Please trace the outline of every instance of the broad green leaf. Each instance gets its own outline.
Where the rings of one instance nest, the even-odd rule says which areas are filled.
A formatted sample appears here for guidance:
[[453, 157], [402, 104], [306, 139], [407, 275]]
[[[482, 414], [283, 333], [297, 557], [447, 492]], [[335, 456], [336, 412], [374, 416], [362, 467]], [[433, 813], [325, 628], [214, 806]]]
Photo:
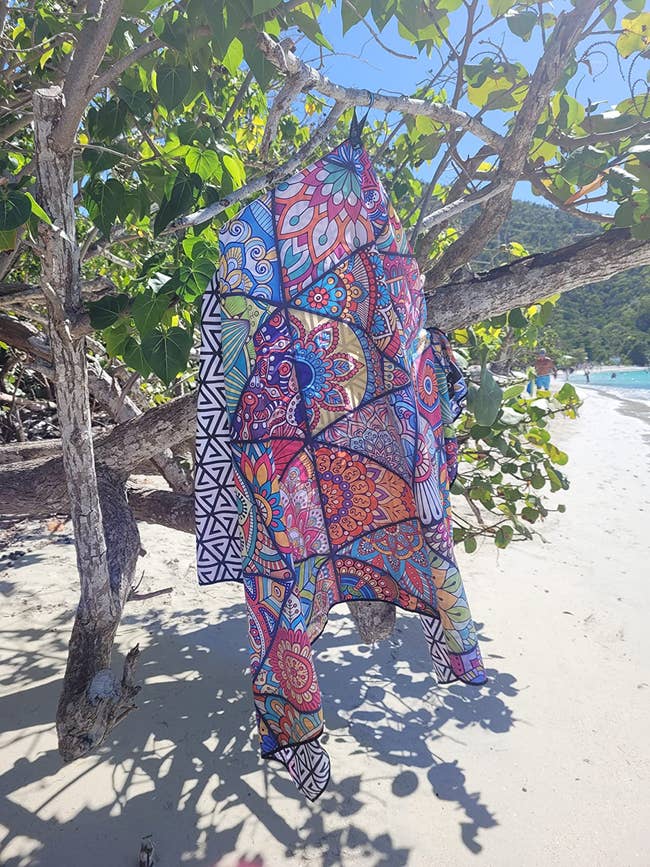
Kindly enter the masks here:
[[528, 506], [527, 506], [522, 509], [521, 513], [521, 517], [526, 521], [530, 523], [534, 523], [539, 517], [539, 511]]
[[245, 30], [236, 34], [242, 43], [243, 47], [244, 58], [253, 75], [263, 91], [267, 91], [272, 80], [276, 73], [275, 69], [267, 60], [257, 47], [257, 33], [253, 30]]
[[505, 15], [515, 4], [514, 0], [489, 0], [490, 11], [494, 17]]
[[239, 157], [228, 155], [223, 155], [223, 167], [231, 179], [233, 189], [237, 189], [243, 185], [245, 181], [245, 169], [243, 164]]
[[116, 142], [109, 148], [102, 146], [94, 146], [90, 144], [82, 150], [81, 158], [85, 168], [90, 175], [99, 174], [117, 165], [124, 157], [126, 150], [126, 146], [120, 142]]
[[8, 231], [4, 231], [0, 230], [0, 251], [4, 251], [13, 250], [16, 245], [16, 239], [17, 233], [15, 229]]
[[508, 323], [511, 327], [520, 329], [528, 326], [528, 321], [521, 308], [515, 308], [508, 313]]
[[122, 318], [112, 326], [104, 330], [102, 336], [110, 357], [116, 357], [121, 355], [126, 342], [130, 335], [130, 329], [129, 324], [126, 318]]
[[190, 67], [186, 65], [173, 66], [163, 63], [156, 67], [156, 87], [160, 101], [169, 111], [177, 107], [188, 93], [192, 80], [192, 73]]
[[160, 328], [156, 328], [142, 339], [142, 352], [145, 360], [160, 379], [166, 383], [171, 383], [176, 376], [186, 368], [192, 344], [192, 337], [190, 333], [181, 327], [176, 326], [164, 331]]
[[154, 329], [159, 323], [164, 313], [170, 305], [172, 299], [171, 295], [164, 292], [159, 294], [154, 294], [151, 290], [147, 290], [139, 294], [134, 298], [131, 309], [131, 314], [140, 335], [144, 336]]
[[471, 387], [468, 396], [468, 407], [475, 417], [478, 424], [489, 428], [496, 419], [502, 402], [502, 391], [485, 365], [482, 370], [479, 388]]
[[129, 335], [126, 339], [122, 348], [122, 356], [126, 364], [146, 377], [152, 371], [149, 365], [145, 360], [140, 343], [133, 337]]
[[220, 159], [216, 151], [190, 146], [185, 155], [185, 162], [190, 170], [200, 176], [203, 180], [210, 181], [210, 180], [219, 182], [222, 179], [223, 169]]
[[624, 59], [635, 53], [645, 51], [650, 45], [650, 12], [640, 12], [633, 16], [624, 17], [621, 25], [623, 32], [617, 41], [616, 46], [618, 51]]
[[390, 18], [394, 16], [397, 10], [397, 0], [371, 0], [371, 4], [372, 16], [380, 31], [384, 29]]
[[7, 232], [16, 229], [25, 223], [29, 218], [32, 212], [32, 203], [26, 195], [16, 190], [11, 190], [6, 192], [0, 186], [0, 231]]
[[467, 553], [473, 553], [477, 548], [477, 542], [475, 536], [466, 536], [464, 539], [464, 548]]
[[125, 189], [116, 179], [110, 179], [105, 183], [100, 180], [96, 179], [85, 186], [84, 193], [84, 203], [92, 220], [105, 237], [109, 237], [111, 228], [119, 213], [123, 213]]
[[342, 24], [342, 30], [344, 35], [350, 29], [361, 21], [368, 13], [370, 9], [370, 0], [350, 0], [350, 2], [343, 1], [341, 8]]
[[194, 174], [186, 175], [180, 172], [175, 179], [169, 195], [164, 196], [154, 222], [154, 236], [159, 235], [170, 222], [190, 209], [194, 203], [196, 194], [200, 190], [202, 183], [198, 175]]
[[252, 14], [255, 16], [266, 12], [276, 7], [281, 5], [281, 0], [252, 0]]
[[240, 39], [235, 38], [231, 42], [227, 50], [222, 59], [222, 63], [231, 74], [231, 75], [235, 75], [241, 65], [244, 58], [243, 47], [242, 43]]
[[503, 400], [507, 401], [515, 397], [518, 397], [523, 391], [525, 387], [525, 383], [517, 383], [506, 388], [503, 393]]
[[44, 210], [35, 200], [31, 193], [27, 192], [25, 194], [31, 203], [31, 209], [32, 215], [36, 217], [46, 223], [51, 225], [52, 221], [48, 214]]
[[87, 302], [86, 306], [89, 313], [91, 324], [96, 330], [103, 330], [114, 324], [122, 315], [130, 303], [130, 299], [128, 295], [122, 293], [117, 295], [107, 295], [96, 301]]
[[538, 20], [536, 13], [531, 10], [525, 10], [520, 12], [509, 12], [506, 16], [506, 23], [510, 30], [525, 41], [529, 40], [536, 25]]
[[596, 179], [609, 162], [609, 158], [606, 152], [592, 146], [584, 146], [572, 152], [561, 169], [562, 176], [571, 183], [580, 186], [590, 183]]
[[108, 142], [112, 142], [124, 132], [127, 112], [127, 105], [118, 98], [112, 98], [98, 110], [89, 110], [88, 115], [88, 129], [91, 138]]
[[512, 540], [514, 532], [512, 527], [504, 523], [497, 531], [495, 535], [495, 543], [498, 548], [506, 548], [507, 546]]
[[288, 17], [292, 24], [297, 27], [309, 39], [316, 44], [329, 50], [334, 51], [333, 47], [323, 34], [317, 19], [297, 9], [296, 8]]
[[[608, 1], [610, 0], [604, 0], [599, 7], [601, 13], [605, 13], [603, 19], [607, 27], [612, 31], [616, 26], [616, 22], [617, 18], [615, 6]], [[641, 0], [642, 4], [645, 0]]]
[[191, 300], [198, 297], [202, 294], [212, 278], [215, 270], [215, 265], [212, 260], [205, 258], [196, 258], [188, 265], [181, 266], [179, 277], [180, 283], [184, 298]]

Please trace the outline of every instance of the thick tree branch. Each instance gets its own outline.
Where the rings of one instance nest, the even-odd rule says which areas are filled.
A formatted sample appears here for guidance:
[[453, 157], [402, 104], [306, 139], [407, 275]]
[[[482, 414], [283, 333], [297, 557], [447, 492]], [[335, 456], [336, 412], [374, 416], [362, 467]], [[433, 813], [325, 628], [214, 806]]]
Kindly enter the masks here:
[[372, 106], [387, 112], [396, 111], [405, 114], [427, 116], [454, 129], [461, 128], [473, 133], [480, 139], [492, 145], [500, 151], [504, 142], [503, 137], [487, 127], [479, 120], [449, 106], [441, 103], [431, 103], [405, 96], [389, 96], [363, 89], [346, 87], [336, 84], [301, 60], [292, 52], [287, 50], [265, 33], [259, 33], [258, 46], [267, 59], [281, 72], [289, 76], [300, 76], [305, 79], [307, 86], [345, 106]]
[[67, 72], [63, 88], [65, 109], [54, 133], [52, 144], [60, 154], [72, 146], [79, 124], [88, 104], [89, 98], [88, 93], [91, 82], [104, 57], [107, 48], [122, 13], [123, 0], [91, 0], [88, 4], [86, 24], [78, 38], [70, 66]]
[[629, 229], [616, 229], [551, 252], [535, 254], [481, 274], [439, 287], [427, 283], [426, 290], [430, 324], [447, 331], [468, 325], [508, 311], [515, 307], [530, 305], [557, 293], [563, 293], [579, 287], [607, 279], [627, 269], [650, 264], [650, 242], [632, 239]]
[[[22, 306], [36, 304], [46, 304], [40, 286], [21, 282], [0, 282], [0, 307]], [[85, 300], [95, 300], [107, 293], [116, 291], [116, 286], [109, 277], [99, 277], [82, 283], [82, 293]]]
[[582, 37], [585, 28], [593, 12], [599, 4], [597, 0], [582, 0], [569, 13], [563, 12], [558, 16], [556, 25], [533, 75], [529, 86], [512, 128], [508, 134], [501, 152], [502, 158], [494, 183], [504, 185], [501, 191], [491, 202], [460, 238], [448, 247], [439, 259], [432, 263], [429, 268], [431, 282], [438, 285], [446, 283], [457, 269], [469, 262], [498, 231], [509, 213], [515, 184], [523, 173], [537, 124], [576, 46]]
[[[189, 394], [147, 412], [117, 426], [109, 433], [97, 439], [94, 444], [95, 462], [98, 467], [103, 467], [125, 480], [135, 468], [158, 455], [165, 449], [193, 438], [195, 430], [195, 395]], [[49, 515], [69, 510], [62, 459], [56, 456], [48, 460], [10, 465], [0, 468], [0, 513], [7, 515]]]
[[[159, 38], [153, 38], [137, 46], [132, 52], [119, 58], [108, 68], [100, 73], [90, 82], [86, 94], [86, 101], [90, 102], [95, 94], [109, 86], [127, 70], [132, 65], [155, 51], [164, 47], [164, 43]], [[139, 38], [145, 38], [144, 32]]]

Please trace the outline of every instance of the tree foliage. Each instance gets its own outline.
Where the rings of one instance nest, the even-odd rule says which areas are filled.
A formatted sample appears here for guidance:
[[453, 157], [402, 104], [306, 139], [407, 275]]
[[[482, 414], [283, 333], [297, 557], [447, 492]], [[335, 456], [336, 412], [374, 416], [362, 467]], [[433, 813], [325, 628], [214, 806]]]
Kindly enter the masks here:
[[[196, 330], [200, 296], [218, 261], [218, 226], [237, 211], [247, 184], [284, 166], [301, 147], [312, 158], [345, 137], [357, 94], [339, 94], [341, 116], [317, 147], [309, 149], [332, 106], [333, 96], [314, 79], [294, 91], [279, 117], [273, 112], [288, 78], [270, 60], [259, 34], [276, 41], [289, 36], [301, 54], [326, 56], [337, 52], [320, 25], [325, 12], [339, 11], [342, 31], [367, 28], [376, 40], [416, 54], [423, 71], [416, 110], [373, 112], [365, 140], [391, 191], [432, 289], [448, 260], [450, 271], [478, 258], [494, 227], [489, 227], [491, 201], [497, 216], [518, 180], [527, 180], [538, 194], [568, 214], [578, 214], [589, 198], [605, 203], [599, 223], [630, 228], [633, 238], [649, 238], [650, 100], [640, 61], [647, 56], [649, 15], [639, 2], [590, 4], [561, 60], [552, 60], [553, 37], [581, 6], [490, 0], [489, 7], [474, 0], [300, 2], [269, 0], [127, 0], [94, 76], [75, 90], [67, 77], [92, 26], [102, 27], [102, 4], [82, 3], [72, 9], [49, 0], [32, 3], [18, 1], [5, 8], [1, 41], [4, 59], [0, 116], [0, 240], [12, 282], [29, 285], [39, 281], [38, 223], [50, 219], [36, 199], [31, 107], [33, 90], [62, 82], [80, 106], [74, 153], [74, 196], [83, 275], [87, 281], [104, 279], [105, 290], [86, 304], [95, 337], [89, 356], [112, 376], [138, 390], [146, 402], [161, 402], [196, 385]], [[529, 402], [518, 387], [500, 392], [486, 364], [498, 358], [504, 342], [530, 348], [549, 306], [520, 310], [457, 335], [467, 350], [467, 361], [482, 365], [462, 427], [463, 471], [459, 484], [471, 505], [500, 515], [499, 524], [458, 530], [469, 548], [477, 532], [489, 532], [500, 545], [524, 535], [545, 511], [538, 492], [567, 486], [558, 469], [565, 457], [549, 442], [546, 420], [561, 408], [574, 413], [575, 395], [566, 390], [556, 398]], [[520, 228], [499, 252], [507, 262], [548, 246], [540, 235]], [[621, 74], [621, 99], [615, 107], [599, 103], [595, 68], [605, 57], [609, 74]], [[488, 195], [479, 216], [481, 231], [468, 219], [446, 218], [445, 206], [467, 215], [466, 206]], [[14, 304], [9, 293], [1, 303], [13, 316], [43, 317], [38, 304]], [[548, 92], [538, 59], [547, 55], [560, 70]], [[517, 45], [535, 45], [525, 64]], [[594, 82], [587, 97], [582, 81]], [[457, 112], [453, 122], [443, 109]], [[266, 141], [267, 125], [276, 132]]]

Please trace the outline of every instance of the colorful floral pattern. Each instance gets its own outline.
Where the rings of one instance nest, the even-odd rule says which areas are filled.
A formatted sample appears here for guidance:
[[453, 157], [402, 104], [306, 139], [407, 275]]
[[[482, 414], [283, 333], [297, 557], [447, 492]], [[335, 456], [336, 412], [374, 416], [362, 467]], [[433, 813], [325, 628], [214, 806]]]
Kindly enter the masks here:
[[328, 779], [317, 740], [324, 724], [312, 649], [333, 604], [348, 600], [384, 600], [423, 616], [437, 673], [478, 684], [485, 680], [474, 628], [453, 556], [448, 484], [455, 470], [454, 414], [462, 398], [462, 381], [444, 334], [425, 331], [426, 314], [419, 271], [402, 228], [364, 149], [347, 141], [324, 158], [283, 183], [222, 227], [219, 278], [227, 398], [243, 543], [243, 574], [249, 617], [253, 689], [263, 755], [278, 757], [294, 775], [316, 758], [319, 769], [303, 787], [310, 798]]

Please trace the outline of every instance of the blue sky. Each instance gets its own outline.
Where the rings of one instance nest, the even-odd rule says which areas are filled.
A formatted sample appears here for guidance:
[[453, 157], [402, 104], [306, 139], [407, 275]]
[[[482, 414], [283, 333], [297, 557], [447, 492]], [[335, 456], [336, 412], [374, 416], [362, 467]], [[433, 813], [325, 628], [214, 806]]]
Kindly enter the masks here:
[[[322, 71], [332, 80], [347, 86], [365, 87], [377, 91], [409, 94], [439, 66], [441, 58], [435, 53], [429, 58], [424, 54], [412, 60], [398, 58], [383, 49], [372, 37], [363, 24], [359, 23], [343, 37], [340, 8], [320, 16], [322, 29], [336, 50], [336, 55], [325, 56]], [[606, 63], [602, 56], [593, 55], [591, 74], [584, 64], [570, 87], [571, 93], [584, 104], [589, 97], [593, 101], [603, 101], [602, 109], [612, 106], [628, 95], [626, 82], [620, 73], [612, 51]], [[542, 51], [539, 34], [536, 30], [529, 42], [525, 42], [510, 32], [505, 23], [501, 22], [489, 33], [491, 39], [499, 41], [508, 59], [521, 61], [529, 71], [533, 69]], [[381, 34], [382, 41], [392, 48], [406, 54], [416, 54], [415, 49], [399, 36], [396, 22], [392, 19]], [[320, 60], [318, 50], [313, 44], [302, 40], [298, 53], [307, 61], [317, 66]], [[460, 14], [451, 13], [451, 33], [452, 43], [460, 37], [465, 15], [459, 10]], [[485, 123], [500, 131], [503, 120], [509, 116], [502, 112], [492, 112], [485, 115]], [[517, 185], [516, 197], [544, 203], [543, 199], [534, 196], [527, 182]], [[468, 135], [465, 140], [464, 153], [474, 152], [479, 143]], [[565, 1], [546, 4], [546, 9], [557, 12], [569, 6]], [[480, 22], [487, 22], [490, 16], [487, 0], [483, 0]], [[629, 10], [620, 2], [617, 9], [619, 22]], [[461, 108], [472, 112], [476, 111], [475, 106], [461, 104]], [[490, 46], [478, 45], [476, 50], [484, 50]]]

